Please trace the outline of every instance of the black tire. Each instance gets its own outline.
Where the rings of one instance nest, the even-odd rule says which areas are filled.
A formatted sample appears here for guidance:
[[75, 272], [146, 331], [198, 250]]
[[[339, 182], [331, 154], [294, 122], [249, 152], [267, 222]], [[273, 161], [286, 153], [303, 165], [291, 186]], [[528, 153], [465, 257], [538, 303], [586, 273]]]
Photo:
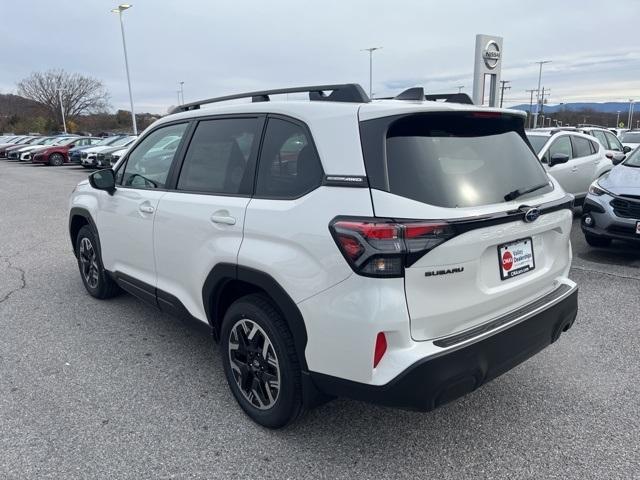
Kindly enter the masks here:
[[593, 247], [599, 247], [603, 248], [611, 245], [612, 241], [610, 238], [603, 237], [599, 237], [588, 234], [585, 233], [585, 239], [588, 244]]
[[53, 153], [49, 158], [49, 164], [52, 166], [59, 166], [63, 165], [64, 161], [64, 157], [62, 154], [58, 153]]
[[[221, 330], [221, 352], [224, 369], [231, 391], [245, 413], [257, 423], [265, 427], [274, 429], [283, 427], [295, 421], [303, 413], [300, 363], [296, 354], [292, 335], [283, 317], [265, 295], [251, 294], [234, 301], [225, 314]], [[258, 326], [261, 332], [254, 334], [255, 343], [247, 339], [244, 344], [236, 334], [246, 324]], [[273, 384], [266, 379], [276, 376], [274, 362], [278, 365], [278, 389], [276, 394], [268, 385]], [[264, 351], [268, 339], [271, 344], [266, 358], [260, 353]], [[251, 398], [264, 406], [260, 409]], [[260, 343], [260, 336], [266, 335], [266, 339]], [[230, 350], [230, 344], [239, 346]], [[242, 382], [246, 386], [246, 390], [241, 389]], [[247, 398], [247, 389], [252, 389]], [[232, 354], [234, 358], [234, 367], [232, 367]], [[242, 352], [243, 347], [245, 352], [249, 352], [246, 356]], [[239, 364], [245, 368], [239, 369]], [[244, 356], [245, 360], [239, 360]]]
[[120, 293], [120, 289], [103, 267], [99, 250], [96, 236], [91, 226], [85, 225], [80, 230], [76, 239], [76, 249], [78, 265], [82, 281], [89, 294], [98, 299], [105, 299], [110, 298]]

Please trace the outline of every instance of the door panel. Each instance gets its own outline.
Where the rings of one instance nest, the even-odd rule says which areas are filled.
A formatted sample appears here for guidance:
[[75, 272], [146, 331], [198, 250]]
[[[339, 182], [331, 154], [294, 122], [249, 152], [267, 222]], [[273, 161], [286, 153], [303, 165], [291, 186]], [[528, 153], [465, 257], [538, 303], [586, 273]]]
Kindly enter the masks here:
[[100, 205], [96, 221], [100, 237], [103, 261], [106, 269], [113, 272], [121, 272], [151, 285], [155, 285], [155, 264], [153, 252], [153, 224], [158, 201], [166, 193], [163, 191], [118, 188], [112, 196], [105, 192], [99, 199]]
[[157, 152], [156, 146], [163, 143], [167, 137], [182, 137], [187, 127], [186, 123], [158, 127], [145, 136], [128, 156], [125, 163], [116, 173], [117, 188], [112, 196], [106, 192], [99, 197], [101, 203], [97, 220], [105, 268], [110, 271], [123, 273], [150, 285], [156, 285], [155, 259], [153, 248], [153, 236], [154, 222], [159, 200], [165, 193], [166, 182], [173, 163], [177, 147], [171, 151]]
[[160, 200], [156, 218], [154, 238], [154, 246], [157, 262], [157, 288], [179, 298], [191, 315], [206, 322], [206, 316], [202, 299], [202, 287], [211, 269], [218, 263], [236, 263], [243, 236], [244, 217], [249, 198], [241, 197], [207, 195], [177, 192], [169, 192]]
[[202, 288], [207, 276], [215, 265], [221, 263], [236, 263], [243, 236], [245, 212], [253, 185], [259, 135], [264, 120], [260, 117], [231, 117], [200, 120], [195, 128], [183, 161], [177, 181], [177, 191], [168, 192], [160, 201], [155, 223], [154, 242], [157, 271], [157, 288], [177, 298], [186, 308], [191, 315], [203, 321], [207, 322], [202, 295]]
[[[579, 193], [581, 188], [581, 183], [577, 177], [578, 165], [572, 161], [573, 151], [569, 135], [565, 135], [553, 140], [549, 148], [544, 157], [546, 161], [545, 168], [561, 185], [565, 191], [575, 194]], [[570, 159], [567, 163], [554, 165], [552, 168], [547, 165], [549, 160], [555, 153], [560, 153], [568, 155]]]

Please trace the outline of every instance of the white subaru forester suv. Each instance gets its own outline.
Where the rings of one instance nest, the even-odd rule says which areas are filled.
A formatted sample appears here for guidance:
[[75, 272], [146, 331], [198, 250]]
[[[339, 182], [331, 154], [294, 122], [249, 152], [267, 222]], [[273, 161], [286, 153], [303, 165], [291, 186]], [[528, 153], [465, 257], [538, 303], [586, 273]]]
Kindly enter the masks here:
[[[568, 279], [571, 257], [572, 198], [545, 172], [525, 137], [524, 118], [519, 112], [473, 106], [466, 95], [426, 96], [421, 88], [410, 89], [394, 99], [370, 101], [359, 85], [346, 84], [275, 90], [222, 97], [186, 105], [150, 126], [113, 169], [99, 170], [77, 186], [70, 199], [69, 232], [84, 286], [94, 298], [108, 298], [123, 289], [166, 312], [207, 324], [218, 342], [229, 387], [243, 410], [258, 423], [274, 429], [291, 423], [306, 409], [339, 395], [401, 408], [428, 411], [476, 389], [546, 347], [572, 326], [577, 312], [577, 285]], [[307, 92], [310, 101], [270, 101], [270, 95]], [[168, 137], [180, 137], [173, 151], [153, 149]], [[246, 96], [253, 102], [217, 104]]]

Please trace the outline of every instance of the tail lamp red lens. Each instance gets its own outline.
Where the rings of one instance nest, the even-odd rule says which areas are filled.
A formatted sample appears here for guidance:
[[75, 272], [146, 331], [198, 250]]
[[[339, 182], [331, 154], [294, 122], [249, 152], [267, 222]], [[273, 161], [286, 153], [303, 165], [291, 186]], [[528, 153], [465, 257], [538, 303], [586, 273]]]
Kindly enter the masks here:
[[374, 349], [373, 367], [376, 368], [379, 363], [386, 352], [387, 348], [387, 341], [384, 332], [378, 332]]
[[451, 238], [455, 235], [453, 226], [445, 222], [437, 221], [397, 222], [381, 219], [336, 219], [330, 225], [331, 232], [341, 251], [355, 272], [366, 276], [387, 277], [397, 277], [403, 275], [405, 267], [410, 265], [436, 246]]

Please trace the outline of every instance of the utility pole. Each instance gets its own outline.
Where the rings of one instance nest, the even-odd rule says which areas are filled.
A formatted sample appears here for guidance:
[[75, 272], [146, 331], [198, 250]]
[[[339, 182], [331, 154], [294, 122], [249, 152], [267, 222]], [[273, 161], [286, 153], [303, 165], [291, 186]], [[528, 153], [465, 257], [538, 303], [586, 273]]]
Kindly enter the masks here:
[[542, 69], [543, 65], [547, 63], [551, 63], [551, 61], [547, 60], [548, 61], [543, 61], [535, 62], [540, 65], [539, 66], [538, 91], [537, 98], [536, 111], [534, 115], [534, 123], [533, 128], [537, 128], [537, 120], [539, 112], [540, 100], [539, 93], [540, 95], [541, 81]]
[[58, 88], [58, 92], [60, 107], [63, 125], [63, 127], [65, 134], [68, 133], [67, 130], [65, 117], [63, 105], [61, 92], [65, 90], [66, 89], [62, 89]]
[[180, 90], [176, 90], [177, 94], [178, 105], [181, 105], [181, 92]]
[[373, 52], [375, 51], [384, 48], [382, 47], [369, 47], [371, 48], [367, 48], [360, 50], [363, 51], [368, 51], [369, 53], [369, 96], [372, 100], [373, 98], [372, 84], [373, 82], [373, 62], [372, 64]]
[[529, 127], [531, 130], [532, 126], [532, 122], [533, 114], [532, 110], [533, 100], [533, 93], [538, 91], [536, 89], [532, 89], [530, 90], [525, 90], [525, 92], [530, 93], [530, 99], [529, 118]]
[[464, 88], [464, 85], [460, 85], [455, 87], [458, 88], [458, 93], [461, 93], [463, 88]]
[[628, 126], [631, 130], [632, 127], [633, 129], [632, 124], [634, 109], [634, 101], [633, 99], [629, 99], [630, 106], [629, 107]]
[[184, 105], [184, 91], [183, 84], [184, 86], [184, 81], [181, 81], [179, 82], [180, 86], [181, 104]]
[[615, 127], [618, 128], [619, 122], [620, 113], [622, 112], [618, 111], [617, 110], [617, 115]]
[[133, 6], [129, 4], [122, 4], [115, 8], [110, 11], [119, 14], [120, 25], [121, 27], [122, 40], [124, 55], [127, 80], [129, 95], [131, 111], [133, 134], [137, 136], [138, 133], [133, 100], [130, 77], [125, 35], [123, 19], [123, 12]]
[[[540, 105], [539, 112], [541, 116], [543, 114], [544, 108], [545, 96], [549, 96], [550, 89], [545, 89], [545, 87], [542, 87], [542, 91], [540, 97]], [[544, 122], [543, 125], [544, 127]]]
[[501, 109], [503, 107], [503, 103], [504, 91], [507, 90], [511, 89], [511, 86], [505, 86], [510, 83], [512, 83], [510, 81], [502, 80], [500, 82], [501, 86], [500, 107]]

